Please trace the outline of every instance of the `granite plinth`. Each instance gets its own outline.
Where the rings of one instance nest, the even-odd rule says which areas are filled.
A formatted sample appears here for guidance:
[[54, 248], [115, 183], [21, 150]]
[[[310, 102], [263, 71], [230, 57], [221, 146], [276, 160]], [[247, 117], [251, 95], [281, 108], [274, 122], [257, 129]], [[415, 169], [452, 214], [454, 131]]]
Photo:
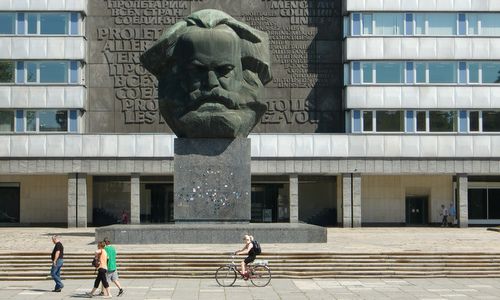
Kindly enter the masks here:
[[236, 244], [241, 243], [242, 235], [247, 234], [253, 235], [260, 243], [327, 243], [327, 232], [326, 228], [309, 224], [297, 223], [233, 224], [194, 224], [188, 223], [186, 224], [130, 225], [114, 225], [97, 228], [95, 230], [95, 235], [96, 241], [101, 241], [106, 237], [116, 244], [226, 244]]
[[233, 222], [248, 223], [250, 219], [251, 206], [251, 169], [250, 152], [251, 148], [250, 139], [246, 138], [227, 139], [205, 138], [196, 139], [192, 138], [179, 138], [174, 140], [174, 223], [189, 222]]

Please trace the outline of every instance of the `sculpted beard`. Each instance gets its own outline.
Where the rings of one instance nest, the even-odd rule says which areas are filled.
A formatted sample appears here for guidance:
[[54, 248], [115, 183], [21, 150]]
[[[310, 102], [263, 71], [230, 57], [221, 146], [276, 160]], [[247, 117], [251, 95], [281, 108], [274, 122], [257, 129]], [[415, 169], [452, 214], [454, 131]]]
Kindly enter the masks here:
[[[238, 130], [242, 135], [246, 135], [256, 124], [265, 112], [267, 108], [266, 104], [258, 101], [263, 86], [256, 74], [246, 69], [243, 73], [242, 87], [238, 92], [228, 91], [220, 87], [216, 87], [210, 91], [203, 91], [198, 89], [190, 92], [181, 89], [180, 79], [178, 75], [172, 72], [160, 79], [159, 90], [159, 104], [160, 110], [170, 127], [183, 128], [183, 123], [193, 122], [190, 115], [198, 109], [202, 105], [207, 102], [223, 104], [227, 108], [231, 115], [237, 115], [245, 120], [240, 120], [241, 125]], [[223, 116], [217, 116], [212, 118], [208, 117], [203, 121], [197, 120], [202, 129], [208, 129], [203, 127], [210, 126], [213, 121], [217, 120], [227, 124], [227, 120], [222, 121]]]

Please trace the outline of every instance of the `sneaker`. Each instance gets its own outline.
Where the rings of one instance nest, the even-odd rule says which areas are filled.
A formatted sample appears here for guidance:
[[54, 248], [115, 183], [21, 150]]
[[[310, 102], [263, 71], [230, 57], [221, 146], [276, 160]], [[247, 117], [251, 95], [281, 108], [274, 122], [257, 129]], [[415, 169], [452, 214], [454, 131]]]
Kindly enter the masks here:
[[119, 297], [123, 295], [124, 291], [123, 289], [119, 289], [119, 294], [118, 292], [117, 297]]
[[54, 292], [61, 292], [62, 290], [62, 288], [57, 288], [52, 291]]

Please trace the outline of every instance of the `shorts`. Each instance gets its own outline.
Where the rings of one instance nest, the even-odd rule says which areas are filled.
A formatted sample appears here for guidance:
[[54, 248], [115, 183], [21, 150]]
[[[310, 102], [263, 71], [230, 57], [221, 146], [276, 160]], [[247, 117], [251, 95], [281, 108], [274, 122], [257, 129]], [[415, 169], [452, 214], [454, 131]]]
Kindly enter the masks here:
[[118, 274], [119, 273], [115, 270], [116, 271], [109, 271], [106, 273], [107, 281], [109, 282], [113, 281], [117, 281], [119, 279]]
[[256, 257], [257, 256], [254, 255], [246, 257], [244, 261], [246, 265], [247, 264], [248, 264], [254, 261]]

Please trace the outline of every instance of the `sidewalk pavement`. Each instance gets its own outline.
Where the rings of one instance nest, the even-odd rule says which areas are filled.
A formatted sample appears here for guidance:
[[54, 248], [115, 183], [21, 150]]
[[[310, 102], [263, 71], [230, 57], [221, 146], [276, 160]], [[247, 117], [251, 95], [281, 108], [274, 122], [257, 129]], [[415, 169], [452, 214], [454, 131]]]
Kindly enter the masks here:
[[[237, 280], [235, 286], [226, 288], [219, 287], [214, 279], [146, 279], [122, 280], [121, 283], [125, 291], [124, 295], [116, 299], [179, 300], [223, 300], [274, 299], [294, 300], [305, 299], [324, 300], [341, 299], [417, 299], [421, 300], [474, 299], [500, 299], [500, 280], [488, 278], [468, 279], [444, 278], [430, 278], [428, 279], [319, 279], [272, 279], [269, 286], [262, 288], [253, 286], [248, 282]], [[89, 292], [93, 284], [93, 280], [64, 280], [65, 286], [60, 294], [49, 291], [53, 288], [53, 281], [42, 281], [24, 282], [4, 281], [0, 282], [0, 299], [66, 299], [85, 298], [85, 292]], [[114, 299], [118, 291], [112, 284], [111, 291]], [[95, 297], [101, 299], [104, 297]]]
[[[262, 244], [263, 252], [323, 252], [346, 253], [378, 253], [401, 252], [467, 252], [500, 253], [500, 233], [481, 228], [401, 227], [386, 227], [380, 228], [367, 227], [363, 228], [328, 228], [328, 243], [296, 244]], [[54, 234], [60, 234], [66, 253], [92, 253], [95, 249], [94, 228], [73, 228], [9, 227], [0, 229], [1, 242], [0, 247], [0, 253], [17, 252], [40, 252], [51, 253], [53, 246], [50, 237]], [[242, 244], [224, 244], [220, 245], [206, 244], [149, 244], [147, 245], [116, 245], [118, 252], [136, 252], [140, 251], [161, 252], [180, 252], [191, 253], [208, 252], [213, 253], [214, 249], [220, 249], [220, 252], [231, 252], [242, 247]], [[258, 240], [258, 236], [254, 237]]]

